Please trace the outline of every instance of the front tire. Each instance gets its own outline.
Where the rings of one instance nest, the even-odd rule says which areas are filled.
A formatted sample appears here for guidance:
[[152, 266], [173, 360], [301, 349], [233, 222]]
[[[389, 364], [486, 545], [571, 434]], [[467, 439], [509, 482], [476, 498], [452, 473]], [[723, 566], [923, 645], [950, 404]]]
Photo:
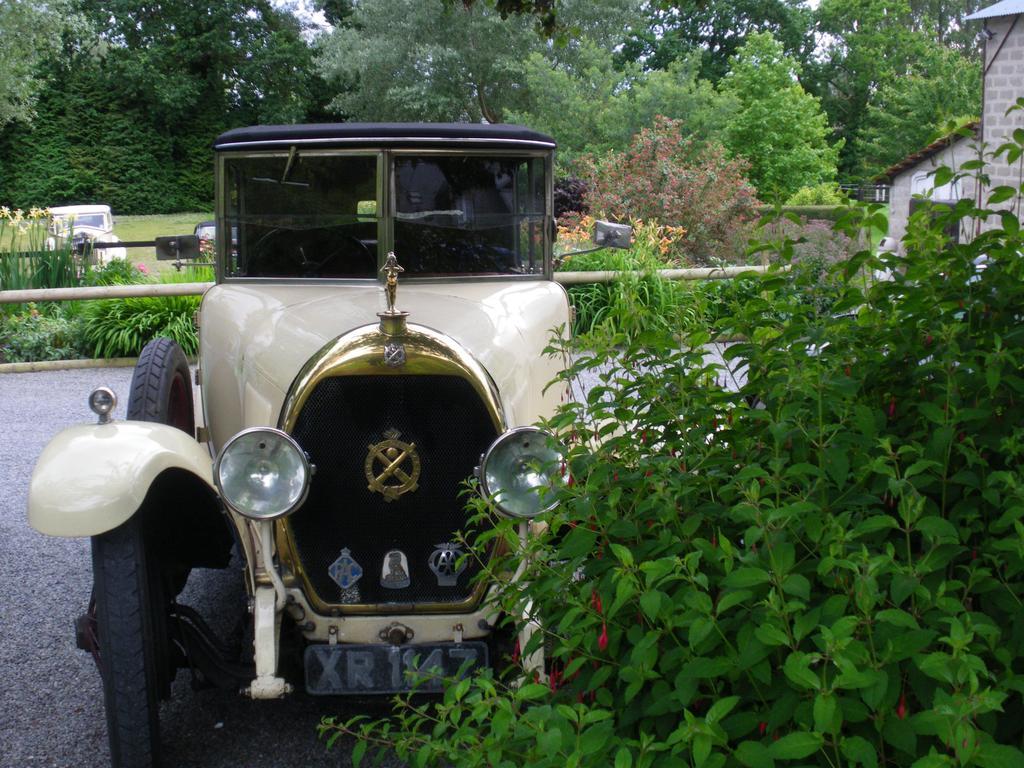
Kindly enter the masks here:
[[157, 422], [173, 426], [191, 435], [195, 435], [194, 407], [190, 372], [186, 357], [178, 344], [169, 338], [157, 338], [147, 344], [140, 355], [133, 376], [126, 416], [130, 420]]
[[151, 548], [147, 547], [140, 512], [117, 528], [92, 538], [93, 570], [99, 643], [99, 655], [112, 763], [113, 768], [154, 768], [159, 765], [159, 699], [168, 685], [167, 620], [168, 601]]

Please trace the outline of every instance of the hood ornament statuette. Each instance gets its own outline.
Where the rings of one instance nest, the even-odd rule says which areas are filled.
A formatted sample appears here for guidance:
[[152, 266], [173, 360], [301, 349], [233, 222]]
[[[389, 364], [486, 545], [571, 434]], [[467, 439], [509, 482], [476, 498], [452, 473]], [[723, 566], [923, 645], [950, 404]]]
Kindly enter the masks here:
[[[386, 278], [385, 286], [386, 310], [378, 313], [381, 333], [389, 337], [396, 337], [405, 333], [408, 313], [397, 309], [395, 305], [397, 296], [398, 280], [398, 275], [406, 270], [398, 262], [394, 252], [389, 252], [384, 265], [380, 271]], [[391, 339], [385, 343], [384, 363], [390, 367], [397, 367], [405, 364], [405, 350], [401, 342]]]

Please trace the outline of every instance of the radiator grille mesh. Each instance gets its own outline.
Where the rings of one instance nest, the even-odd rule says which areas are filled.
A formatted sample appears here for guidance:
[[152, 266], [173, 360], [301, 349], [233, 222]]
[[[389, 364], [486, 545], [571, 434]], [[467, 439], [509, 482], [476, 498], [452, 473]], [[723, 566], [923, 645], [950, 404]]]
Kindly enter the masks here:
[[[459, 603], [471, 596], [470, 581], [478, 567], [470, 561], [454, 586], [441, 586], [427, 563], [438, 544], [454, 541], [454, 532], [466, 529], [462, 486], [496, 433], [486, 407], [467, 380], [454, 376], [392, 376], [344, 376], [324, 379], [311, 394], [298, 417], [292, 434], [317, 467], [306, 503], [289, 518], [294, 544], [310, 582], [322, 601], [331, 604], [393, 604], [398, 612], [402, 605], [421, 603]], [[369, 490], [365, 470], [369, 446], [379, 444], [390, 430], [398, 431], [401, 442], [414, 444], [420, 459], [419, 488], [388, 503], [381, 494]], [[393, 549], [401, 550], [408, 558], [410, 585], [400, 589], [384, 588], [381, 581], [385, 553]], [[354, 587], [343, 591], [329, 576], [328, 570], [344, 547], [365, 572]]]

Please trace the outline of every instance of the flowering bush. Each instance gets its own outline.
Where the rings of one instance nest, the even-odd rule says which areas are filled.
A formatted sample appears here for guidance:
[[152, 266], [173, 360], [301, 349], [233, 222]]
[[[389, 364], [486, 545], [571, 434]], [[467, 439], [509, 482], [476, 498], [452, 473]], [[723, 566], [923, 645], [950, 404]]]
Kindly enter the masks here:
[[754, 216], [755, 192], [744, 176], [745, 164], [741, 161], [727, 159], [724, 148], [714, 143], [705, 144], [682, 136], [679, 121], [658, 117], [653, 126], [638, 133], [627, 150], [600, 158], [590, 157], [580, 163], [590, 188], [586, 197], [591, 214], [624, 222], [634, 219], [652, 220], [684, 228], [687, 234], [677, 244], [677, 253], [693, 264], [706, 264], [716, 260], [735, 261], [742, 252]]
[[[585, 374], [599, 381], [583, 402], [567, 403], [550, 425], [567, 439], [570, 480], [542, 535], [521, 543], [515, 524], [492, 516], [485, 502], [474, 502], [481, 516], [492, 521], [474, 540], [477, 553], [500, 538], [508, 554], [487, 563], [485, 577], [501, 584], [497, 600], [507, 616], [528, 617], [539, 628], [510, 662], [544, 650], [544, 668], [512, 663], [504, 674], [487, 671], [448, 684], [441, 702], [400, 699], [392, 720], [325, 722], [328, 735], [356, 734], [355, 762], [393, 750], [416, 766], [577, 766], [731, 768], [884, 766], [1009, 768], [1024, 765], [1024, 404], [1024, 336], [1019, 319], [1024, 300], [1024, 237], [1013, 213], [1000, 212], [1002, 226], [967, 244], [952, 244], [944, 233], [949, 218], [972, 214], [972, 202], [964, 199], [951, 214], [913, 216], [905, 257], [886, 256], [894, 281], [866, 284], [861, 272], [880, 266], [869, 250], [831, 267], [839, 286], [838, 302], [828, 313], [799, 300], [805, 272], [769, 274], [721, 329], [749, 339], [724, 353], [740, 384], [734, 392], [715, 386], [722, 365], [705, 359], [706, 331], [689, 331], [681, 346], [671, 334], [649, 331], [633, 345], [558, 349], [576, 356], [567, 378]], [[842, 226], [866, 228], [880, 223], [872, 209], [853, 209]], [[978, 273], [973, 263], [987, 253], [987, 268]]]

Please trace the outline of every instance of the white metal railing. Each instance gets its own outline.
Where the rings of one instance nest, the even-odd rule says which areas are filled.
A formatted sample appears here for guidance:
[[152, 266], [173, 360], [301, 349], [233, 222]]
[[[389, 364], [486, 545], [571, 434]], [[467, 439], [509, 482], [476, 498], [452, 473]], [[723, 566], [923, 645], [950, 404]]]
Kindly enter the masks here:
[[[0, 292], [0, 304], [58, 301], [71, 301], [118, 298], [201, 295], [216, 283], [210, 282], [193, 282], [189, 283], [170, 283], [136, 284], [46, 289], [9, 290]], [[742, 273], [763, 273], [769, 268], [760, 266], [740, 266], [657, 270], [657, 274], [663, 278], [675, 280], [703, 280], [730, 279]], [[616, 271], [589, 271], [585, 272], [556, 272], [553, 280], [564, 285], [572, 285], [611, 282], [625, 275], [642, 276], [649, 273], [638, 271], [622, 272]]]

